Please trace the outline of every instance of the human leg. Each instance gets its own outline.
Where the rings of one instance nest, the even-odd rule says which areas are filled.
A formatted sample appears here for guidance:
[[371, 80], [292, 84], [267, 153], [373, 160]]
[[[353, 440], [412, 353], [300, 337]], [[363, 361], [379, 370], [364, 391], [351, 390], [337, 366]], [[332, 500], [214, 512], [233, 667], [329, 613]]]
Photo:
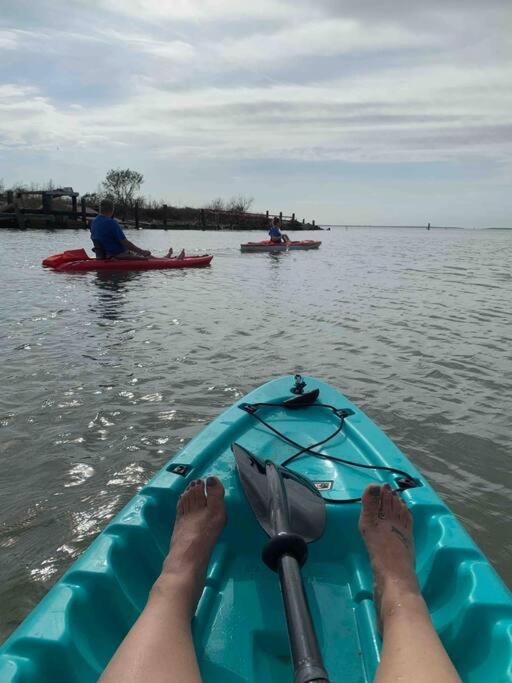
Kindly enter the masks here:
[[153, 586], [146, 606], [134, 625], [118, 649], [101, 678], [102, 683], [200, 683], [201, 679], [191, 633], [191, 621], [203, 589], [210, 555], [226, 520], [224, 501], [224, 488], [216, 477], [208, 477], [206, 484], [206, 496], [203, 480], [193, 481], [178, 502], [176, 517], [169, 553], [163, 564], [161, 574]]
[[375, 683], [389, 683], [399, 680], [412, 680], [416, 683], [461, 683], [459, 678], [432, 624], [428, 610], [419, 589], [414, 567], [414, 545], [412, 529], [412, 516], [403, 500], [386, 486], [368, 486], [363, 494], [363, 504], [359, 526], [367, 547], [374, 577], [374, 600], [383, 641], [380, 665], [375, 679]]
[[135, 254], [137, 253], [127, 250], [126, 251], [119, 253], [112, 257], [112, 258], [122, 260], [136, 260], [145, 259], [146, 257], [140, 254]]

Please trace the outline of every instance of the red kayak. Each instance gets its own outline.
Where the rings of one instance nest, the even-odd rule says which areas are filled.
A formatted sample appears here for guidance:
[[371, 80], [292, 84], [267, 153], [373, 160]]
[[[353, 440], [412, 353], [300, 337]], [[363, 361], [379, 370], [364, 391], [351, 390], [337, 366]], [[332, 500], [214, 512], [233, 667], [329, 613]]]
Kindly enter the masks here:
[[189, 256], [181, 259], [175, 258], [161, 258], [129, 259], [122, 260], [90, 258], [84, 250], [69, 250], [43, 259], [42, 266], [50, 267], [60, 272], [76, 272], [102, 270], [116, 271], [137, 270], [170, 269], [195, 268], [208, 266], [213, 258], [213, 255]]
[[273, 242], [269, 240], [267, 241], [244, 243], [240, 245], [241, 251], [246, 253], [257, 252], [277, 252], [293, 250], [303, 250], [318, 249], [322, 241], [309, 240], [282, 242]]

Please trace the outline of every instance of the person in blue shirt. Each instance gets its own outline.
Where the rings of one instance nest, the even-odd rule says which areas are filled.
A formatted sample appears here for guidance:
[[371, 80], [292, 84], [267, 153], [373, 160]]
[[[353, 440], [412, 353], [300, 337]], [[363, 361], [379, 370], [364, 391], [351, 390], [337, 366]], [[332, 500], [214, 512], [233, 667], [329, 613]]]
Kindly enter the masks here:
[[119, 223], [113, 218], [114, 208], [113, 202], [108, 199], [104, 199], [101, 203], [100, 213], [95, 217], [90, 226], [91, 236], [94, 245], [94, 249], [97, 258], [134, 259], [146, 258], [151, 256], [151, 252], [138, 247], [127, 239]]
[[279, 218], [276, 216], [270, 224], [270, 228], [268, 232], [270, 237], [270, 241], [277, 243], [285, 242], [285, 243], [290, 241], [288, 235], [282, 233], [279, 226], [280, 222]]
[[[94, 250], [98, 259], [112, 258], [117, 259], [139, 259], [153, 256], [150, 251], [141, 249], [127, 239], [119, 223], [113, 218], [114, 206], [111, 200], [106, 199], [102, 201], [100, 213], [92, 222], [90, 227], [92, 240], [94, 245]], [[173, 257], [173, 250], [171, 247], [164, 258], [170, 258], [185, 259], [185, 251], [183, 248], [177, 257]]]

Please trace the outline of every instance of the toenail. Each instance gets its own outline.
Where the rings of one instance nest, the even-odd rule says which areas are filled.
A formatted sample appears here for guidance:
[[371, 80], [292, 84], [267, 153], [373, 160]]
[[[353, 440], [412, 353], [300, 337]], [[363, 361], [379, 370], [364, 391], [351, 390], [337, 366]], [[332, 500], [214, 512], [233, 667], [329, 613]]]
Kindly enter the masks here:
[[380, 495], [380, 487], [376, 486], [372, 486], [369, 490], [370, 495], [377, 497]]
[[214, 486], [216, 483], [216, 482], [215, 478], [210, 476], [210, 477], [207, 478], [206, 483], [207, 486], [210, 487]]

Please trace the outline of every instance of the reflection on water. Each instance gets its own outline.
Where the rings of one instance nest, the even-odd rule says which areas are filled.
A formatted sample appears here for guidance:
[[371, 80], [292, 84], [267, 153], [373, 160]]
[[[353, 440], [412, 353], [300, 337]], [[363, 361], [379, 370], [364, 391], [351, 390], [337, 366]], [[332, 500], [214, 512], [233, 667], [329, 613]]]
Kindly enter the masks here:
[[108, 320], [119, 320], [122, 314], [122, 308], [126, 292], [128, 292], [130, 283], [132, 283], [144, 274], [139, 271], [133, 271], [113, 272], [97, 271], [93, 273], [93, 281], [98, 289], [97, 296], [90, 306], [91, 313], [97, 313], [102, 317]]
[[[1, 480], [0, 579], [1, 637], [9, 632], [134, 492], [199, 429], [245, 392], [273, 376], [298, 371], [319, 376], [343, 390], [378, 422], [427, 476], [509, 582], [512, 553], [510, 534], [510, 451], [512, 392], [509, 321], [512, 292], [512, 233], [487, 231], [335, 230], [323, 233], [320, 251], [240, 255], [239, 243], [255, 237], [237, 233], [182, 232], [172, 239], [191, 253], [214, 253], [212, 267], [204, 270], [66, 274], [41, 269], [40, 261], [52, 240], [52, 252], [83, 246], [84, 232], [4, 232], [0, 267], [10, 287], [4, 287], [0, 325], [0, 431]], [[136, 235], [139, 242], [156, 252], [168, 249], [168, 234], [149, 230]]]

